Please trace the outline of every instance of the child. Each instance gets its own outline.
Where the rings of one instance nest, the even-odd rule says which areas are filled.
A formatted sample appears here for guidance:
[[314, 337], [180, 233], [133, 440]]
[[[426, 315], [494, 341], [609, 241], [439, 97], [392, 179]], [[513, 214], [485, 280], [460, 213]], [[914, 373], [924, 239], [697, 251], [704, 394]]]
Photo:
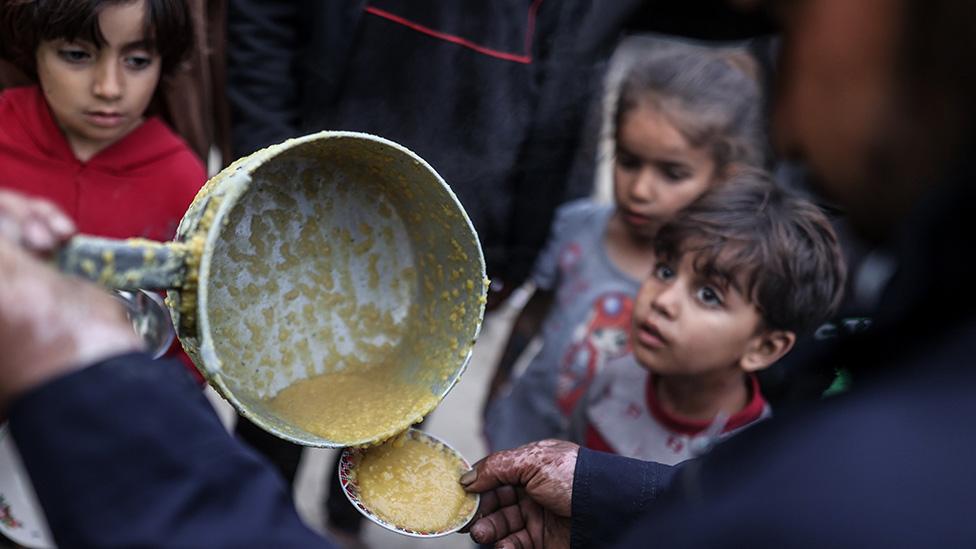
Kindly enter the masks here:
[[[185, 0], [153, 0], [62, 2], [34, 0], [0, 0], [0, 32], [5, 50], [39, 81], [37, 86], [6, 89], [0, 96], [0, 187], [51, 200], [73, 219], [80, 232], [115, 238], [144, 237], [157, 240], [171, 239], [188, 205], [207, 178], [203, 165], [187, 146], [158, 118], [145, 116], [162, 76], [172, 73], [191, 48], [193, 34]], [[175, 342], [171, 353], [181, 357], [190, 371], [202, 380]]]
[[[615, 134], [614, 185], [615, 206], [602, 206], [586, 200], [564, 205], [557, 214], [549, 241], [532, 274], [537, 290], [520, 315], [491, 386], [486, 406], [485, 435], [493, 451], [544, 438], [567, 438], [569, 416], [592, 379], [606, 361], [629, 354], [629, 325], [634, 296], [652, 258], [652, 244], [658, 229], [676, 213], [722, 179], [737, 165], [753, 165], [761, 162], [760, 93], [756, 79], [729, 53], [682, 45], [665, 48], [633, 66], [622, 83], [614, 116]], [[532, 338], [542, 317], [543, 347], [506, 395], [495, 398], [508, 377], [522, 342]]]
[[845, 269], [836, 235], [824, 214], [808, 201], [790, 195], [769, 182], [761, 172], [743, 173], [708, 193], [680, 213], [657, 233], [654, 244], [655, 266], [637, 294], [631, 329], [632, 356], [609, 364], [592, 384], [583, 411], [582, 443], [591, 448], [667, 464], [682, 462], [708, 447], [713, 440], [728, 435], [768, 416], [770, 412], [761, 394], [754, 372], [769, 367], [790, 350], [798, 334], [812, 331], [832, 314], [842, 297]]
[[172, 238], [182, 215], [207, 176], [203, 165], [181, 140], [157, 118], [144, 116], [162, 76], [172, 71], [188, 53], [193, 35], [184, 0], [154, 0], [63, 2], [32, 0], [2, 0], [2, 35], [7, 50], [38, 80], [39, 86], [7, 89], [0, 96], [0, 186], [51, 200], [71, 216], [81, 232], [115, 238], [142, 237], [164, 240]]

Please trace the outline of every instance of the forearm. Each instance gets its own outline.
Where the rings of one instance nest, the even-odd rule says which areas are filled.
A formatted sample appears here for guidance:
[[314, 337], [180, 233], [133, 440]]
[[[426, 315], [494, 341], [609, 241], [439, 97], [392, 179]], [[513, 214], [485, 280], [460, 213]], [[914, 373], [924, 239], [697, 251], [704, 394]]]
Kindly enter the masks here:
[[146, 355], [120, 356], [54, 380], [19, 397], [10, 408], [10, 426], [59, 546], [219, 546], [310, 547], [327, 545], [300, 522], [283, 482], [262, 460], [227, 434], [203, 394], [183, 369], [165, 361], [152, 362]]
[[603, 546], [610, 543], [647, 510], [668, 485], [676, 471], [675, 467], [652, 462], [647, 462], [581, 448], [578, 455], [573, 483], [572, 510], [572, 548], [577, 549]]

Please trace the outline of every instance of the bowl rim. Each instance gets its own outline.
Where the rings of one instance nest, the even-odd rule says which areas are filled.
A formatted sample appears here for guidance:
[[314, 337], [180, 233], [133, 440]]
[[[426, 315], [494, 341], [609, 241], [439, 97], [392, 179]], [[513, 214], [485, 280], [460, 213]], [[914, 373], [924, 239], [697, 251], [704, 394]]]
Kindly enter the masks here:
[[[433, 531], [423, 531], [406, 528], [392, 523], [384, 519], [372, 511], [364, 504], [359, 496], [359, 490], [354, 473], [359, 461], [371, 447], [349, 447], [343, 449], [339, 459], [338, 478], [343, 492], [352, 505], [369, 520], [387, 529], [406, 536], [417, 538], [432, 538], [441, 537], [457, 532], [472, 521], [477, 512], [480, 502], [480, 494], [474, 494], [475, 502], [470, 511], [463, 519], [445, 529]], [[410, 427], [405, 434], [415, 440], [420, 440], [447, 449], [464, 464], [467, 469], [471, 468], [470, 462], [458, 451], [448, 443], [441, 439], [424, 431]]]

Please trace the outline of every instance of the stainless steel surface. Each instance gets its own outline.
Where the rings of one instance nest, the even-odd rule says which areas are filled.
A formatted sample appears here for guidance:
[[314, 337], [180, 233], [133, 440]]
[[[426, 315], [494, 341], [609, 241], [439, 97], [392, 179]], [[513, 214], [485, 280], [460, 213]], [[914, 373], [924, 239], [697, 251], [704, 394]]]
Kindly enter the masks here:
[[171, 318], [162, 298], [159, 294], [143, 290], [128, 291], [124, 290], [116, 290], [115, 294], [124, 305], [129, 319], [136, 334], [142, 338], [146, 345], [147, 352], [155, 358], [159, 358], [165, 354], [170, 347], [175, 337], [175, 332]]
[[[347, 445], [309, 432], [274, 415], [262, 401], [295, 381], [321, 373], [381, 360], [396, 361], [398, 374], [427, 384], [439, 401], [462, 374], [480, 327], [484, 309], [484, 261], [475, 230], [453, 193], [431, 167], [404, 147], [374, 136], [344, 132], [324, 132], [282, 143], [248, 157], [214, 186], [210, 201], [219, 204], [197, 219], [211, 220], [200, 260], [198, 287], [189, 295], [181, 290], [173, 299], [175, 315], [194, 315], [193, 323], [177, 317], [178, 334], [186, 349], [217, 390], [254, 423], [279, 436], [303, 445], [333, 447]], [[200, 232], [189, 211], [178, 235], [183, 241]], [[315, 250], [301, 249], [299, 241], [321, 242]], [[215, 194], [226, 186], [234, 196]], [[382, 438], [379, 433], [360, 442], [372, 442]], [[404, 418], [405, 429], [412, 418]]]

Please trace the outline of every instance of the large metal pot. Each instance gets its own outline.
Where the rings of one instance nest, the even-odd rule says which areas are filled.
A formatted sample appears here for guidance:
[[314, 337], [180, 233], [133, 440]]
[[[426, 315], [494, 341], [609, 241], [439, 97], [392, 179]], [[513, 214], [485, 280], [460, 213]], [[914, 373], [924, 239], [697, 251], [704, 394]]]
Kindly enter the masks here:
[[[303, 445], [329, 447], [376, 442], [394, 433], [384, 428], [355, 441], [336, 441], [309, 432], [268, 409], [266, 399], [299, 379], [376, 360], [396, 361], [397, 375], [427, 385], [435, 398], [430, 409], [450, 390], [466, 366], [483, 317], [486, 285], [484, 262], [476, 231], [454, 194], [434, 170], [418, 156], [396, 143], [371, 135], [347, 132], [320, 132], [272, 146], [241, 159], [219, 173], [204, 186], [182, 219], [174, 242], [162, 244], [137, 239], [120, 241], [78, 236], [59, 255], [59, 267], [116, 288], [170, 289], [167, 301], [180, 342], [209, 383], [243, 415], [275, 435]], [[404, 417], [402, 430], [418, 418]]]

